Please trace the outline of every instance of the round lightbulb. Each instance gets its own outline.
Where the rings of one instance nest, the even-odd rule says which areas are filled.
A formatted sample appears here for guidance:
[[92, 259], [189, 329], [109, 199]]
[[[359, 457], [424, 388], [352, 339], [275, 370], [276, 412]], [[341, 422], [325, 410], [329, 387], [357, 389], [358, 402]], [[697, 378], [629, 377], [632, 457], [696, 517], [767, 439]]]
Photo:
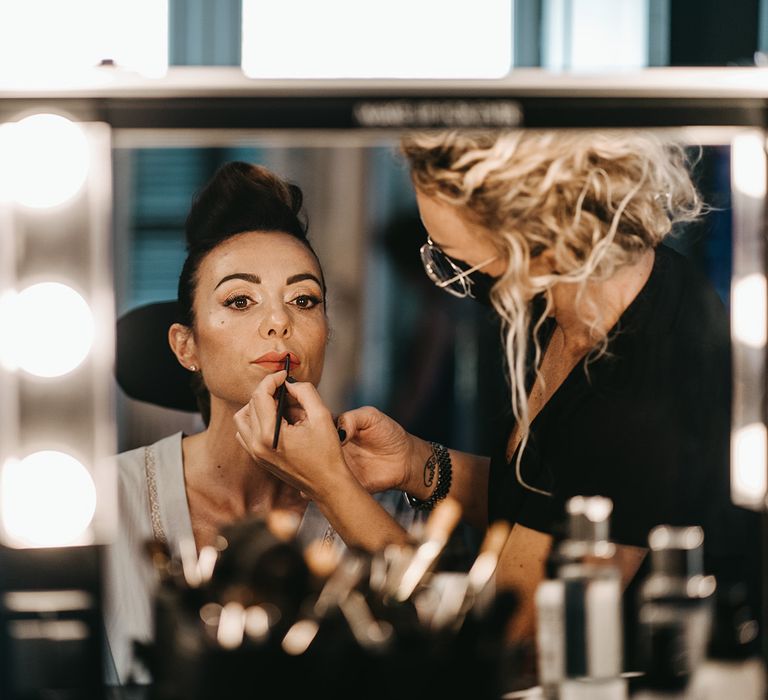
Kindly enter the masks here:
[[17, 324], [16, 317], [16, 302], [17, 294], [12, 288], [0, 293], [0, 363], [6, 369], [10, 371], [15, 371], [18, 367], [16, 355], [15, 329]]
[[6, 125], [0, 139], [0, 190], [4, 199], [12, 199], [26, 206], [36, 208], [47, 208], [61, 204], [75, 195], [82, 187], [87, 177], [90, 163], [90, 151], [87, 139], [81, 127], [64, 117], [53, 114], [37, 114]]
[[736, 430], [732, 433], [731, 444], [731, 475], [732, 489], [749, 502], [757, 503], [764, 501], [768, 487], [768, 466], [766, 458], [766, 452], [768, 444], [768, 432], [765, 425], [761, 422], [747, 425]]
[[15, 189], [11, 162], [13, 150], [15, 149], [14, 140], [14, 129], [16, 125], [12, 123], [4, 123], [0, 125], [0, 204], [14, 200], [14, 193]]
[[68, 454], [56, 451], [41, 451], [32, 454], [21, 460], [10, 460], [5, 463], [0, 482], [0, 501], [3, 524], [6, 535], [21, 546], [63, 546], [82, 542], [95, 513], [96, 505], [96, 490], [92, 477], [84, 465]]
[[42, 377], [59, 377], [73, 370], [85, 359], [93, 344], [95, 326], [91, 309], [82, 297], [72, 288], [60, 283], [47, 282], [33, 285], [20, 292], [13, 301], [10, 328], [4, 332], [5, 356], [7, 365], [15, 365], [34, 375]]

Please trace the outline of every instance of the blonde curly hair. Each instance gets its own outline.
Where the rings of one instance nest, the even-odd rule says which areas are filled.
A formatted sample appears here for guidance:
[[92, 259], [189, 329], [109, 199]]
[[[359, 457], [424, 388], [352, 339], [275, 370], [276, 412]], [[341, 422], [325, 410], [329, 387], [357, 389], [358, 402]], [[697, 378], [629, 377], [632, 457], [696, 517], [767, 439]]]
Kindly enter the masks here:
[[[485, 227], [507, 268], [491, 291], [491, 302], [503, 321], [503, 333], [513, 410], [522, 438], [521, 456], [530, 430], [525, 379], [531, 322], [537, 331], [551, 310], [550, 289], [557, 283], [568, 282], [577, 284], [577, 298], [583, 298], [587, 283], [610, 278], [619, 268], [637, 261], [644, 252], [657, 246], [677, 222], [695, 220], [704, 208], [689, 174], [689, 163], [683, 148], [649, 133], [573, 131], [460, 132], [456, 131], [406, 135], [400, 147], [408, 162], [416, 189], [460, 208], [462, 216]], [[531, 275], [530, 260], [548, 250], [555, 272], [542, 276]], [[531, 299], [542, 293], [548, 304], [540, 317], [531, 319]], [[595, 331], [592, 356], [598, 356], [607, 346], [606, 334]], [[536, 367], [542, 354], [534, 331]], [[599, 309], [592, 309], [591, 318], [599, 317]], [[600, 323], [591, 323], [593, 332]]]

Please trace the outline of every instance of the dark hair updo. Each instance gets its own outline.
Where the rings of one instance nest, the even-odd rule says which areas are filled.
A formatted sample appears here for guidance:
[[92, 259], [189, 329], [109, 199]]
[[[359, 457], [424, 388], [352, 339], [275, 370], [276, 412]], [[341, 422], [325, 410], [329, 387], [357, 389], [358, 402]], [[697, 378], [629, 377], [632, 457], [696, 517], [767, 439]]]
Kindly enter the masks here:
[[[276, 232], [288, 234], [301, 242], [312, 254], [318, 262], [324, 300], [326, 291], [322, 269], [318, 257], [307, 238], [308, 223], [302, 210], [303, 194], [299, 187], [283, 180], [264, 167], [242, 162], [230, 162], [221, 166], [207, 184], [195, 195], [185, 225], [187, 256], [180, 275], [178, 289], [177, 321], [190, 328], [194, 327], [195, 318], [193, 306], [199, 267], [205, 256], [219, 245], [236, 235], [247, 232]], [[204, 422], [208, 424], [210, 416], [210, 396], [199, 371], [192, 374], [192, 385]]]
[[187, 256], [180, 275], [178, 287], [178, 322], [190, 327], [195, 323], [193, 305], [199, 266], [206, 255], [219, 245], [237, 234], [254, 231], [285, 233], [299, 240], [313, 255], [318, 262], [325, 298], [325, 283], [318, 257], [307, 238], [308, 223], [302, 210], [303, 194], [299, 187], [283, 180], [264, 167], [236, 161], [227, 163], [220, 167], [211, 179], [194, 197], [185, 225]]

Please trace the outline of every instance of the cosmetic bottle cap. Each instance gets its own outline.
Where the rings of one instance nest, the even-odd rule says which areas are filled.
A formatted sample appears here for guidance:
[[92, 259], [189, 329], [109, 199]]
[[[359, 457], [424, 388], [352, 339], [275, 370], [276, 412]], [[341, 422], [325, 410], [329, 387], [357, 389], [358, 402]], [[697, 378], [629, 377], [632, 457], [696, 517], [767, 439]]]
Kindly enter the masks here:
[[607, 541], [609, 536], [609, 520], [613, 505], [610, 499], [599, 496], [588, 497], [578, 496], [569, 499], [566, 505], [568, 516], [568, 539], [573, 540], [592, 542]]
[[678, 578], [688, 579], [703, 575], [703, 549], [704, 533], [700, 527], [675, 527], [664, 525], [654, 528], [649, 535], [649, 546], [651, 550], [652, 573]]

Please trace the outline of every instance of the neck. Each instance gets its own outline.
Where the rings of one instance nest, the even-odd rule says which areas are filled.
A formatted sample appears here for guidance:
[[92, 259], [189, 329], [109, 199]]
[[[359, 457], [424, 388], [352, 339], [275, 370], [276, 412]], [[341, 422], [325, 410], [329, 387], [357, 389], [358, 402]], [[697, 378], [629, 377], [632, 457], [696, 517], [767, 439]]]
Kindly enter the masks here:
[[223, 509], [232, 510], [235, 515], [265, 514], [274, 508], [295, 506], [300, 501], [297, 492], [252, 459], [235, 438], [236, 429], [233, 417], [238, 407], [230, 407], [212, 397], [211, 418], [208, 428], [203, 432], [187, 438], [183, 441], [184, 469], [185, 479], [188, 488], [205, 494], [212, 502], [219, 503]]
[[552, 287], [553, 314], [559, 327], [563, 334], [566, 351], [581, 353], [595, 345], [596, 340], [605, 335], [615, 324], [626, 309], [638, 295], [648, 279], [652, 270], [655, 254], [650, 248], [634, 263], [620, 268], [608, 279], [601, 281], [588, 283], [582, 294], [578, 295], [579, 287], [576, 283], [561, 283]]

